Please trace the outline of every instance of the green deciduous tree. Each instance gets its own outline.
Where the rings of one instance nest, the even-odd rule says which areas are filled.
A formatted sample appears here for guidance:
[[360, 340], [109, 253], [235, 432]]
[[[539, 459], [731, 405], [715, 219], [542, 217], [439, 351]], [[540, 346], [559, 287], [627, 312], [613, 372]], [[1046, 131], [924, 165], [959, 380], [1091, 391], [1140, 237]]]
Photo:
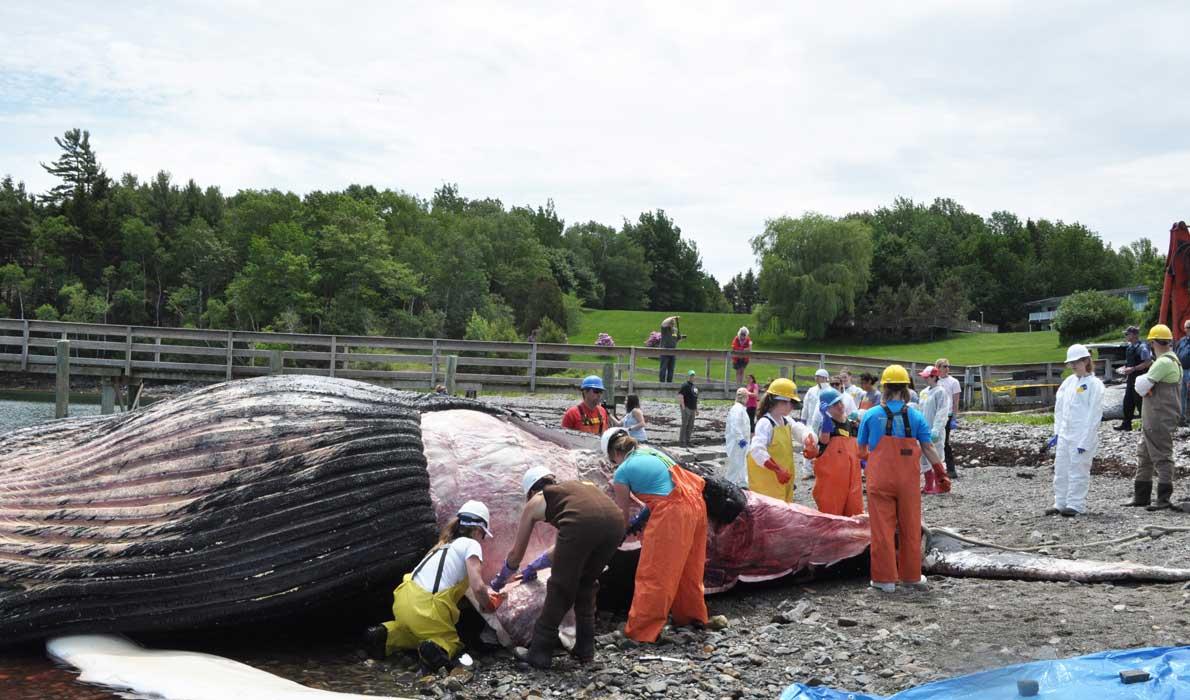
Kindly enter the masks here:
[[761, 312], [761, 323], [775, 323], [778, 329], [802, 330], [810, 338], [822, 338], [832, 323], [854, 312], [857, 301], [867, 288], [872, 262], [871, 228], [860, 221], [834, 218], [820, 214], [808, 213], [798, 218], [782, 217], [768, 221], [764, 232], [752, 240], [753, 249], [762, 264], [759, 279], [761, 291], [769, 301]]
[[1068, 295], [1059, 305], [1054, 317], [1053, 326], [1059, 333], [1061, 343], [1077, 342], [1126, 325], [1133, 318], [1133, 311], [1127, 300], [1118, 296], [1107, 295], [1099, 291], [1084, 291]]

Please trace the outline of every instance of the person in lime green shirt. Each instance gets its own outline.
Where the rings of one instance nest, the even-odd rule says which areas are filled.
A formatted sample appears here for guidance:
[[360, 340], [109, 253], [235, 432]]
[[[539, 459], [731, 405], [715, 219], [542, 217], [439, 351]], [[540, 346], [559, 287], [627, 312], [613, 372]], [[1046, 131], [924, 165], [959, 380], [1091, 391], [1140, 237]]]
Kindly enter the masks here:
[[[1134, 499], [1127, 506], [1145, 506], [1152, 511], [1171, 508], [1171, 498], [1173, 490], [1173, 433], [1179, 419], [1180, 411], [1179, 387], [1182, 375], [1182, 367], [1175, 353], [1171, 351], [1172, 333], [1166, 325], [1158, 324], [1149, 329], [1148, 340], [1152, 343], [1155, 359], [1146, 374], [1136, 379], [1136, 392], [1145, 398], [1145, 409], [1142, 415], [1142, 436], [1138, 449], [1138, 462], [1134, 482]], [[1154, 472], [1157, 478], [1157, 502], [1150, 504]]]

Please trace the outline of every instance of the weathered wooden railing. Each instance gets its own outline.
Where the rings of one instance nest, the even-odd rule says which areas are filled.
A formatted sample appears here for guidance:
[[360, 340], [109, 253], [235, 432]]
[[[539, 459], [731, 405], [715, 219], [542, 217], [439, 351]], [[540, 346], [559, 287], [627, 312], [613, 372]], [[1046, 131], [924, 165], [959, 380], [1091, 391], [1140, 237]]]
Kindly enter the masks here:
[[[482, 387], [484, 391], [529, 392], [571, 392], [576, 388], [576, 373], [602, 375], [614, 398], [634, 393], [644, 396], [674, 396], [676, 385], [657, 381], [657, 370], [651, 361], [663, 355], [675, 355], [688, 367], [691, 360], [702, 362], [699, 382], [704, 398], [730, 398], [736, 389], [730, 351], [535, 343], [488, 342], [440, 339], [274, 333], [0, 319], [0, 371], [50, 373], [58, 371], [57, 349], [59, 340], [69, 340], [68, 374], [116, 378], [123, 383], [147, 379], [182, 381], [215, 381], [282, 373], [312, 374], [369, 381], [402, 388], [426, 391], [441, 383], [453, 392]], [[1051, 404], [1064, 367], [1061, 363], [1032, 365], [951, 367], [964, 386], [964, 405], [976, 408]], [[877, 374], [893, 359], [826, 354], [753, 351], [750, 368], [762, 383], [777, 376], [790, 376], [805, 384], [817, 368], [850, 369], [854, 377], [865, 371]], [[920, 386], [916, 374], [926, 363], [901, 360]], [[989, 377], [990, 392], [983, 392], [983, 377]], [[1110, 376], [1110, 366], [1100, 365]]]

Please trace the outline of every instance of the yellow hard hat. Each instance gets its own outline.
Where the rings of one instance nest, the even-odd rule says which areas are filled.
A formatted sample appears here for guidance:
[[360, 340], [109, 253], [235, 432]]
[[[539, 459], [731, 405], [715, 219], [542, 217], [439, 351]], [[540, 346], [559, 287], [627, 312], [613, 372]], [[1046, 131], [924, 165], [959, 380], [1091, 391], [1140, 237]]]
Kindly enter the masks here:
[[894, 364], [885, 368], [881, 376], [881, 384], [911, 384], [910, 379], [907, 371], [902, 365]]
[[794, 401], [798, 400], [796, 384], [791, 380], [783, 377], [774, 380], [770, 383], [767, 389], [768, 393]]
[[1161, 324], [1157, 324], [1150, 328], [1147, 338], [1147, 340], [1151, 340], [1172, 341], [1173, 338], [1171, 330], [1167, 325]]

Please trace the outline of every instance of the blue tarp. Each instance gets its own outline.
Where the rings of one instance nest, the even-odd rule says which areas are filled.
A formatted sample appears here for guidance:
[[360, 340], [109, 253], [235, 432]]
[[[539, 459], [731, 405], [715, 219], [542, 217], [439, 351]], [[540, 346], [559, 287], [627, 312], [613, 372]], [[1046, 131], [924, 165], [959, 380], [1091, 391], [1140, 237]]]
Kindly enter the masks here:
[[[1037, 697], [1052, 700], [1170, 700], [1190, 697], [1190, 647], [1164, 647], [1104, 652], [1067, 659], [1026, 663], [934, 682], [885, 697], [795, 684], [782, 693], [781, 700], [990, 700], [1019, 698], [1017, 680], [1036, 680], [1040, 688]], [[1149, 672], [1151, 679], [1145, 682], [1126, 685], [1120, 681], [1119, 671], [1139, 669]]]

